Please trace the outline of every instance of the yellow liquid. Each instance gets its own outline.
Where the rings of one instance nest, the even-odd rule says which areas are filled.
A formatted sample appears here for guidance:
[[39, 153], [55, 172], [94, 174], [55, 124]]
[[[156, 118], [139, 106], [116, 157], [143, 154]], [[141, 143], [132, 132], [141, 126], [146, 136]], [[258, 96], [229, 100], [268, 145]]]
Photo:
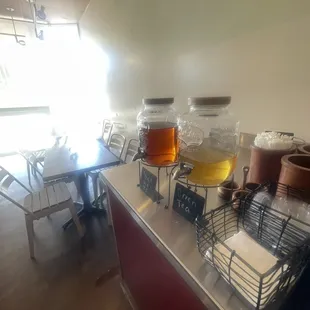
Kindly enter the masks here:
[[211, 186], [217, 185], [221, 183], [227, 179], [235, 169], [237, 159], [237, 155], [210, 147], [207, 141], [204, 141], [202, 145], [198, 148], [193, 151], [186, 150], [180, 153], [180, 158], [182, 162], [186, 162], [194, 165], [192, 172], [187, 176], [188, 180], [196, 184], [206, 185]]

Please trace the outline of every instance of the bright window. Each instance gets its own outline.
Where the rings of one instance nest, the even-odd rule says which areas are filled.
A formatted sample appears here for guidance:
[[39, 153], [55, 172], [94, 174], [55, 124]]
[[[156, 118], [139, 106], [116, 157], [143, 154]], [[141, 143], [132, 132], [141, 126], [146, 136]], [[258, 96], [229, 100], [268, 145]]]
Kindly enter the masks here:
[[[20, 147], [22, 142], [31, 145], [53, 132], [57, 134], [67, 134], [82, 135], [93, 137], [100, 135], [100, 122], [109, 115], [109, 103], [106, 88], [106, 83], [108, 68], [108, 58], [102, 50], [90, 41], [80, 41], [76, 25], [54, 26], [43, 26], [44, 36], [43, 42], [33, 36], [32, 25], [24, 25], [20, 24], [17, 31], [26, 34], [26, 45], [22, 46], [16, 43], [14, 37], [8, 37], [0, 36], [0, 132], [5, 131], [7, 136], [2, 141], [0, 153], [7, 152]], [[41, 114], [6, 116], [2, 111], [6, 108], [38, 107], [43, 106], [50, 108], [51, 116]], [[0, 29], [0, 31], [8, 31], [8, 23]]]

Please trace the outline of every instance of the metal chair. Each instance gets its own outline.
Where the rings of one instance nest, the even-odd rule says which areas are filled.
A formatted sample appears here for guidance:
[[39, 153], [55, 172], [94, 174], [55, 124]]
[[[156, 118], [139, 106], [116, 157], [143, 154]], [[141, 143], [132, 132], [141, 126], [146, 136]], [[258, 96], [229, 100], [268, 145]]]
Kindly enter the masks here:
[[[34, 236], [33, 221], [38, 220], [43, 217], [46, 217], [53, 213], [63, 210], [67, 208], [69, 209], [80, 236], [82, 238], [84, 234], [84, 230], [80, 223], [73, 201], [66, 185], [62, 182], [48, 186], [37, 192], [32, 192], [26, 187], [22, 183], [0, 165], [0, 195], [8, 200], [25, 212], [25, 219], [28, 238], [30, 257], [34, 259]], [[10, 186], [14, 181], [17, 183], [29, 193], [25, 198], [23, 205], [12, 198], [8, 191]]]
[[[108, 145], [109, 150], [120, 159], [121, 163], [122, 162], [121, 158], [123, 153], [126, 142], [126, 138], [122, 135], [116, 133], [111, 135]], [[98, 181], [99, 179], [99, 174], [101, 170], [96, 170], [88, 173], [88, 176], [92, 179], [94, 197], [96, 200], [98, 196], [103, 194], [104, 191], [103, 191], [102, 187]], [[98, 186], [100, 191], [98, 192]]]
[[103, 141], [107, 143], [109, 142], [110, 138], [113, 128], [113, 124], [110, 120], [106, 119], [104, 120], [103, 121], [102, 138]]
[[[132, 162], [133, 156], [137, 153], [139, 145], [139, 141], [136, 139], [130, 139], [127, 146], [126, 152], [124, 158], [123, 163], [128, 163]], [[103, 181], [98, 174], [98, 179], [100, 198], [100, 204], [103, 205], [103, 200], [106, 186]], [[109, 206], [107, 211], [108, 213], [108, 224], [111, 225], [112, 225], [111, 215], [109, 211]]]
[[111, 135], [110, 140], [108, 144], [108, 147], [111, 152], [121, 160], [122, 160], [122, 155], [125, 147], [126, 141], [126, 139], [124, 135], [117, 133], [115, 133]]
[[124, 132], [125, 128], [126, 130], [126, 125], [122, 123], [118, 122], [113, 122], [112, 127], [113, 125], [112, 129], [111, 134]]
[[108, 144], [112, 135], [112, 134], [122, 132], [126, 129], [126, 125], [122, 123], [118, 122], [111, 121], [107, 119], [103, 120], [103, 121], [102, 140], [107, 144]]
[[[130, 139], [128, 144], [127, 147], [124, 159], [124, 162], [127, 163], [132, 162], [132, 160], [135, 154], [138, 152], [139, 142], [137, 139]], [[129, 157], [129, 161], [128, 159]]]

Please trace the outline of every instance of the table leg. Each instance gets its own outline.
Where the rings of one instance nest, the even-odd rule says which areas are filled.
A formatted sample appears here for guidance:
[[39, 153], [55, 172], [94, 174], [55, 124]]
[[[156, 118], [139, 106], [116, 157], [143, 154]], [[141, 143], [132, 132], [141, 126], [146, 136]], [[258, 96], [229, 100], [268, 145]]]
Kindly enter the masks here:
[[[75, 202], [75, 206], [79, 209], [77, 213], [79, 217], [86, 216], [84, 215], [101, 214], [105, 214], [105, 210], [92, 207], [92, 203], [91, 205], [89, 190], [88, 181], [86, 174], [82, 173], [83, 174], [78, 175], [76, 181], [78, 186], [77, 187], [79, 191], [79, 193], [83, 201], [82, 207], [81, 209], [81, 204]], [[73, 223], [73, 219], [71, 217], [63, 226], [64, 229], [66, 229]]]
[[88, 179], [86, 174], [82, 174], [78, 176], [78, 180], [80, 185], [80, 194], [84, 204], [84, 207], [83, 212], [87, 214], [105, 214], [105, 211], [106, 210], [93, 207], [93, 206], [90, 200], [89, 188], [88, 183]]
[[80, 194], [84, 204], [84, 211], [87, 212], [92, 212], [92, 205], [90, 201], [90, 196], [89, 191], [88, 180], [86, 174], [82, 173], [78, 176], [78, 178]]
[[[77, 214], [79, 218], [83, 216], [84, 214], [84, 205], [80, 203], [76, 202], [74, 202], [74, 204], [77, 210]], [[73, 225], [73, 221], [72, 216], [70, 219], [63, 224], [63, 228], [64, 230], [68, 228], [72, 223]]]

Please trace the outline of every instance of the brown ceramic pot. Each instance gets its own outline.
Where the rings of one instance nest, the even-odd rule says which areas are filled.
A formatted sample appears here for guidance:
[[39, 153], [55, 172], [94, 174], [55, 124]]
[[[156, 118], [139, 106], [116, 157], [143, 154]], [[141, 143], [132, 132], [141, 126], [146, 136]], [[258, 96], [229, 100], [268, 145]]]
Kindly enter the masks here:
[[258, 183], [249, 182], [245, 184], [244, 190], [248, 192], [251, 192], [256, 190], [262, 185]]
[[303, 154], [310, 155], [310, 144], [304, 144], [306, 145], [302, 145], [298, 147], [298, 153]]
[[301, 189], [310, 190], [310, 155], [298, 154], [291, 155], [287, 155], [282, 158], [282, 167], [279, 182], [297, 189]]
[[252, 145], [251, 150], [251, 155], [249, 171], [247, 182], [263, 184], [262, 183], [269, 181], [277, 182], [278, 181], [281, 169], [281, 158], [285, 155], [295, 153], [297, 147], [295, 146], [288, 150], [269, 150], [253, 146]]
[[238, 183], [230, 181], [224, 181], [218, 188], [218, 193], [219, 197], [223, 199], [224, 200], [230, 200], [232, 197], [233, 192], [237, 190], [240, 190], [240, 187]]

